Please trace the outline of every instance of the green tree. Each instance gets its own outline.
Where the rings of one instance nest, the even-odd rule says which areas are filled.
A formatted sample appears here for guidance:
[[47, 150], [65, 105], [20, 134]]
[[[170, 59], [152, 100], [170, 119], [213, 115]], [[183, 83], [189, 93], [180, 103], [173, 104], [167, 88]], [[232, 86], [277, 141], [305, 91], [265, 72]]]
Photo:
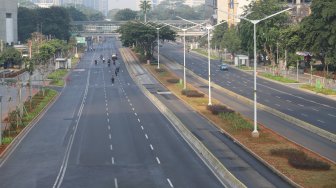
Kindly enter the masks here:
[[232, 56], [234, 57], [236, 53], [237, 52], [239, 51], [241, 46], [241, 42], [237, 32], [235, 28], [232, 27], [227, 30], [228, 31], [224, 33], [222, 41], [222, 46], [226, 48], [230, 53], [231, 51]]
[[137, 16], [137, 12], [127, 8], [125, 9], [119, 10], [115, 15], [115, 17], [114, 15], [115, 20], [119, 21], [123, 21], [134, 20]]
[[290, 26], [281, 30], [280, 31], [279, 39], [280, 43], [279, 48], [287, 50], [287, 66], [291, 65], [293, 63], [297, 64], [296, 63], [298, 59], [298, 57], [296, 54], [297, 51], [301, 51], [304, 50], [303, 44], [304, 42], [304, 35], [299, 24], [293, 24], [295, 25], [290, 25]]
[[222, 24], [217, 26], [213, 31], [213, 34], [211, 40], [211, 45], [214, 49], [214, 47], [218, 47], [220, 50], [223, 46], [222, 45], [223, 36], [226, 31], [227, 33], [228, 28], [228, 24], [226, 23], [222, 23]]
[[[287, 13], [283, 13], [276, 16], [270, 18], [266, 20], [264, 20], [257, 24], [257, 32], [256, 30], [257, 38], [257, 50], [264, 52], [268, 56], [270, 61], [274, 65], [275, 61], [274, 60], [274, 54], [280, 33], [280, 30], [288, 25], [289, 21], [289, 17]], [[261, 19], [267, 16], [275, 13], [284, 9], [283, 7], [286, 6], [282, 3], [279, 3], [278, 0], [264, 0], [262, 1], [255, 1], [251, 3], [249, 7], [245, 10], [245, 14], [251, 11], [252, 13], [246, 17], [250, 19]], [[253, 24], [243, 19], [239, 25], [239, 35], [241, 42], [241, 46], [243, 50], [249, 52], [253, 51]]]
[[144, 14], [144, 21], [147, 22], [147, 14], [151, 8], [151, 5], [149, 1], [147, 0], [143, 0], [139, 3], [141, 4], [139, 5], [141, 10]]
[[[151, 58], [153, 49], [157, 44], [157, 32], [156, 28], [159, 28], [163, 26], [161, 25], [152, 24], [151, 26], [147, 26], [143, 24], [140, 22], [130, 22], [130, 21], [118, 28], [118, 32], [122, 35], [121, 36], [120, 38], [124, 46], [130, 46], [135, 45], [140, 51], [143, 55], [146, 54], [147, 58]], [[166, 29], [165, 27], [160, 29], [160, 39], [161, 41], [170, 40], [174, 41], [176, 36], [176, 33], [168, 27]]]
[[20, 41], [26, 41], [30, 37], [33, 32], [37, 31], [41, 32], [45, 35], [64, 40], [68, 40], [70, 36], [70, 17], [67, 11], [64, 7], [53, 7], [49, 8], [40, 8], [36, 9], [18, 8], [18, 32]]
[[23, 42], [30, 38], [31, 34], [37, 30], [37, 26], [38, 22], [37, 20], [38, 18], [36, 9], [30, 9], [23, 7], [19, 7], [18, 10], [18, 39]]
[[301, 22], [301, 29], [304, 35], [304, 48], [309, 51], [313, 53], [316, 57], [320, 58], [324, 65], [324, 69], [328, 68], [328, 64], [333, 64], [331, 65], [336, 66], [336, 34], [335, 36], [336, 30], [336, 4], [334, 0], [314, 0], [311, 5], [311, 9], [312, 13]]
[[71, 7], [67, 7], [66, 9], [70, 17], [70, 20], [73, 21], [87, 21], [88, 19], [87, 15], [84, 14], [84, 13], [72, 6]]
[[22, 57], [20, 52], [14, 48], [10, 47], [8, 48], [6, 48], [0, 55], [0, 65], [6, 68], [12, 67], [16, 65], [21, 66], [22, 64]]

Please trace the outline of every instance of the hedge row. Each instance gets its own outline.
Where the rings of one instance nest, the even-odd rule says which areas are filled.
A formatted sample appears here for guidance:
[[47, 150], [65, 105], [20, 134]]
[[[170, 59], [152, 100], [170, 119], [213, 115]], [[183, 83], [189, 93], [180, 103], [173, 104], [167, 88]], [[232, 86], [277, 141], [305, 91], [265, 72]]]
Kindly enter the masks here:
[[184, 95], [188, 97], [204, 97], [204, 94], [197, 91], [198, 90], [192, 90], [184, 89], [181, 91], [182, 95]]
[[271, 155], [274, 155], [287, 158], [288, 159], [288, 163], [295, 168], [307, 170], [328, 170], [330, 169], [330, 165], [327, 163], [323, 161], [318, 160], [307, 156], [304, 152], [293, 148], [288, 148], [286, 149], [273, 149], [270, 151]]
[[210, 112], [211, 111], [212, 114], [217, 115], [223, 113], [233, 113], [235, 112], [231, 109], [230, 109], [223, 105], [208, 105], [207, 108]]
[[179, 83], [180, 81], [180, 79], [176, 78], [170, 78], [172, 79], [167, 79], [167, 82], [170, 83]]

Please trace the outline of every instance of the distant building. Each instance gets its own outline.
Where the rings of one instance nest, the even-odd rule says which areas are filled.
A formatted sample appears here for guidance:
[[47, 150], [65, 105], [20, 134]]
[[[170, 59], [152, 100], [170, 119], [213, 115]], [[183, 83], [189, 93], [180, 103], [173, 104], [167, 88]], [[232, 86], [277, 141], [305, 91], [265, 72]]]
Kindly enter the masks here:
[[244, 10], [244, 7], [250, 4], [253, 0], [217, 0], [217, 8], [218, 6], [217, 13], [217, 23], [219, 23], [223, 21], [225, 21], [229, 24], [227, 25], [237, 25], [240, 21], [241, 20], [236, 17], [242, 14]]
[[16, 0], [3, 0], [0, 7], [0, 40], [7, 44], [17, 43], [18, 37], [17, 15], [18, 9], [18, 1]]

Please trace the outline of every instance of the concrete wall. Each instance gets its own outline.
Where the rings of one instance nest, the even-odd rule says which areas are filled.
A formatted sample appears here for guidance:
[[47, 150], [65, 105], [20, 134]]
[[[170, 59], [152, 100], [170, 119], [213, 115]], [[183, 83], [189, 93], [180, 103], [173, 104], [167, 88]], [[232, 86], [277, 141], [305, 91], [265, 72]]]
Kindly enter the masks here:
[[18, 32], [17, 27], [18, 29], [17, 22], [17, 16], [18, 4], [17, 0], [3, 0], [1, 1], [0, 10], [0, 40], [1, 40], [5, 43], [10, 43], [12, 42], [17, 43], [18, 37]]

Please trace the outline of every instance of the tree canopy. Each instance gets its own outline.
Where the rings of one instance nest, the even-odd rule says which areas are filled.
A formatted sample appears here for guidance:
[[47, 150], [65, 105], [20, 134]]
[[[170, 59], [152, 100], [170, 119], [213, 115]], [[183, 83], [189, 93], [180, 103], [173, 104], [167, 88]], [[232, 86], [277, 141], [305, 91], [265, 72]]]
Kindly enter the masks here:
[[156, 27], [157, 28], [163, 27], [160, 30], [159, 35], [161, 41], [170, 40], [174, 41], [175, 39], [176, 33], [168, 27], [164, 27], [161, 25], [146, 23], [151, 25], [145, 25], [145, 24], [141, 22], [130, 21], [118, 28], [118, 32], [122, 35], [121, 36], [120, 38], [124, 46], [130, 46], [134, 45], [138, 48], [139, 48], [142, 53], [147, 55], [147, 57], [151, 57], [152, 55], [152, 49], [157, 45], [157, 31]]
[[320, 57], [324, 64], [325, 59], [328, 63], [333, 63], [336, 67], [336, 34], [335, 36], [336, 30], [336, 4], [334, 0], [314, 0], [311, 5], [311, 9], [312, 13], [301, 22], [301, 29], [303, 33], [304, 37], [304, 48], [312, 53], [316, 56]]
[[70, 17], [68, 13], [65, 8], [61, 7], [41, 8], [35, 9], [31, 9], [20, 7], [18, 10], [18, 36], [20, 41], [26, 41], [30, 36], [34, 32], [38, 30], [45, 35], [64, 40], [68, 40], [70, 36]]
[[5, 50], [4, 51], [0, 53], [0, 65], [6, 68], [16, 65], [21, 65], [22, 63], [22, 57], [20, 52], [14, 48], [12, 47], [8, 47], [10, 48], [5, 48]]
[[126, 8], [126, 9], [119, 10], [114, 16], [115, 20], [119, 21], [123, 21], [134, 20], [137, 16], [137, 11], [134, 11], [130, 9]]
[[[257, 41], [257, 50], [258, 50], [266, 54], [274, 64], [274, 49], [276, 49], [276, 45], [280, 34], [280, 30], [288, 25], [289, 21], [288, 13], [282, 13], [268, 19], [262, 21], [256, 25]], [[284, 4], [278, 2], [278, 0], [265, 0], [261, 1], [257, 1], [253, 2], [248, 6], [244, 13], [253, 12], [246, 17], [252, 20], [256, 19], [261, 19], [267, 16], [271, 15], [284, 9]], [[253, 24], [242, 19], [239, 25], [239, 35], [242, 42], [241, 48], [245, 51], [253, 52]]]

